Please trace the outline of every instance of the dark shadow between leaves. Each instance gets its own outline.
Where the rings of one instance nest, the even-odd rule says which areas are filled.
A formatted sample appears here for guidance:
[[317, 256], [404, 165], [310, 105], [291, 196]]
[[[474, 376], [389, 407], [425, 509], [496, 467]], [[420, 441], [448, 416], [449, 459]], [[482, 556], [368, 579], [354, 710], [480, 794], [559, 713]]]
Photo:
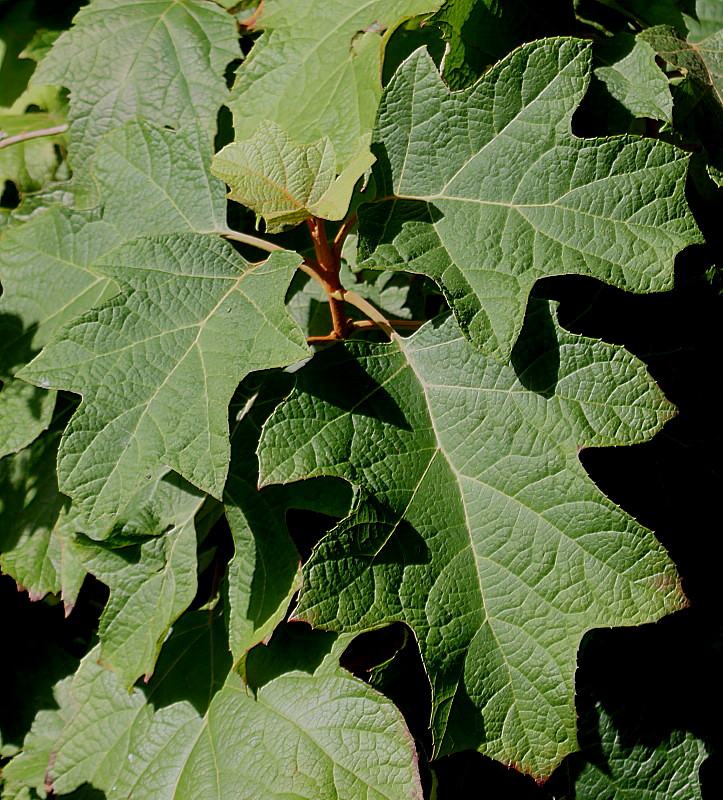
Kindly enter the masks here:
[[527, 389], [548, 398], [554, 396], [560, 370], [560, 355], [556, 328], [551, 315], [550, 303], [546, 301], [530, 299], [522, 330], [511, 354], [511, 362], [521, 384]]

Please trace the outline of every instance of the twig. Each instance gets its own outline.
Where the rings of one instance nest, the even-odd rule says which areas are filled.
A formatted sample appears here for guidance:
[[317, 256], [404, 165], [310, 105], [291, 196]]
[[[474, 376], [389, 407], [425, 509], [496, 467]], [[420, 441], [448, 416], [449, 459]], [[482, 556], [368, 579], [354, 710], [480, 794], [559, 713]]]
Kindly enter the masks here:
[[254, 29], [255, 25], [263, 11], [263, 8], [265, 0], [261, 0], [255, 12], [248, 17], [247, 19], [240, 23], [242, 27], [248, 30]]
[[0, 136], [0, 149], [18, 143], [32, 139], [37, 138], [56, 135], [66, 132], [68, 129], [68, 124], [63, 124], [54, 127], [21, 133], [13, 136], [5, 137]]
[[279, 245], [251, 235], [238, 232], [236, 231], [228, 230], [221, 233], [223, 237], [249, 245], [268, 252], [272, 252], [285, 249]]

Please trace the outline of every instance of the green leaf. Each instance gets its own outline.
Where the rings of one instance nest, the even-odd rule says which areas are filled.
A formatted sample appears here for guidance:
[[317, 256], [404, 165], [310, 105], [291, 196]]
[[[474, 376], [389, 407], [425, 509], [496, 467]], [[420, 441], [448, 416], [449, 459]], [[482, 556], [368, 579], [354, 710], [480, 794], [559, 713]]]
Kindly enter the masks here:
[[239, 55], [235, 22], [223, 9], [213, 3], [190, 0], [94, 0], [78, 13], [70, 30], [61, 35], [34, 75], [33, 82], [66, 86], [72, 93], [70, 114], [71, 130], [70, 160], [74, 173], [85, 191], [84, 200], [89, 203], [94, 194], [88, 183], [87, 167], [101, 136], [109, 130], [137, 116], [158, 124], [175, 127], [200, 124], [210, 138], [215, 131], [217, 111], [228, 95], [222, 75], [227, 63]]
[[116, 280], [122, 292], [109, 303], [70, 322], [29, 366], [23, 369], [20, 377], [42, 386], [68, 389], [84, 396], [83, 402], [64, 433], [59, 459], [59, 485], [94, 523], [111, 523], [118, 510], [161, 467], [170, 467], [208, 494], [221, 498], [229, 461], [227, 406], [239, 382], [250, 372], [289, 364], [309, 355], [302, 335], [283, 308], [283, 294], [300, 257], [286, 252], [273, 253], [262, 265], [249, 266], [227, 242], [200, 234], [142, 237], [115, 249], [95, 271]]
[[270, 120], [292, 134], [295, 142], [309, 144], [328, 138], [333, 146], [336, 158], [336, 173], [342, 173], [368, 147], [381, 91], [382, 54], [385, 42], [382, 32], [395, 27], [406, 18], [435, 10], [441, 0], [336, 0], [332, 8], [323, 0], [290, 0], [284, 3], [267, 4], [257, 24], [264, 32], [241, 67], [228, 105], [233, 113], [236, 138], [241, 141], [252, 137], [262, 120]]
[[231, 190], [227, 196], [247, 206], [266, 219], [266, 230], [271, 233], [278, 232], [313, 216], [331, 220], [340, 220], [345, 216], [355, 184], [372, 165], [374, 158], [366, 149], [355, 155], [340, 175], [336, 177], [336, 158], [333, 145], [328, 137], [308, 145], [300, 145], [274, 122], [260, 122], [253, 137], [247, 141], [230, 143], [214, 157], [212, 172], [227, 183]]
[[570, 773], [577, 776], [574, 781], [574, 797], [578, 800], [627, 800], [632, 797], [648, 800], [701, 800], [698, 772], [706, 756], [705, 745], [691, 733], [677, 729], [670, 731], [660, 742], [652, 743], [638, 737], [634, 725], [621, 730], [599, 703], [586, 718], [580, 734], [583, 751], [570, 757], [567, 767]]
[[226, 515], [234, 541], [234, 555], [229, 564], [227, 582], [229, 606], [228, 626], [230, 645], [236, 667], [245, 670], [245, 655], [251, 647], [267, 639], [285, 615], [293, 596], [300, 586], [299, 555], [287, 529], [286, 515], [289, 508], [309, 508], [342, 518], [348, 513], [351, 497], [348, 485], [332, 479], [318, 479], [306, 488], [291, 486], [258, 488], [258, 464], [255, 450], [264, 422], [292, 387], [291, 375], [281, 373], [268, 376], [260, 383], [258, 379], [250, 379], [238, 390], [230, 409], [231, 422], [232, 460], [224, 495]]
[[153, 508], [156, 512], [160, 503], [165, 503], [173, 513], [160, 516], [163, 525], [173, 525], [161, 535], [140, 544], [114, 548], [88, 540], [80, 540], [78, 549], [83, 566], [110, 588], [110, 597], [101, 616], [98, 633], [101, 643], [100, 663], [116, 673], [123, 686], [130, 688], [141, 674], [147, 679], [151, 676], [162, 644], [173, 622], [183, 613], [195, 596], [197, 587], [196, 536], [194, 517], [204, 499], [203, 495], [183, 481], [174, 480], [159, 484], [168, 497], [159, 499], [156, 492]]
[[327, 350], [299, 372], [297, 389], [266, 423], [259, 450], [262, 485], [334, 474], [363, 489], [356, 511], [318, 546], [304, 570], [304, 588], [296, 616], [324, 629], [360, 631], [403, 620], [415, 631], [433, 688], [433, 727], [436, 754], [472, 748], [539, 777], [548, 776], [564, 755], [576, 749], [574, 678], [577, 648], [585, 631], [599, 626], [632, 625], [651, 621], [685, 604], [673, 565], [654, 537], [599, 492], [581, 465], [577, 454], [582, 447], [630, 444], [651, 437], [674, 412], [639, 362], [623, 349], [569, 334], [552, 322], [547, 304], [536, 300], [509, 365], [482, 354], [464, 338], [451, 316], [431, 321], [410, 338], [387, 345], [348, 344]]
[[38, 600], [49, 593], [61, 594], [67, 614], [72, 610], [86, 574], [73, 534], [72, 515], [68, 513], [68, 499], [58, 492], [55, 462], [61, 430], [49, 432], [38, 439], [28, 448], [0, 462], [0, 568], [15, 579], [19, 586], [27, 590], [31, 599]]
[[121, 240], [117, 230], [102, 220], [98, 212], [78, 212], [56, 207], [38, 213], [26, 222], [7, 231], [0, 240], [0, 277], [4, 291], [0, 303], [0, 378], [4, 383], [0, 398], [0, 454], [15, 452], [33, 441], [49, 424], [55, 399], [53, 393], [27, 385], [13, 377], [47, 342], [61, 325], [115, 294], [115, 285], [107, 278], [93, 272], [90, 267], [95, 260], [113, 248]]
[[[306, 632], [277, 639], [271, 645], [273, 657], [251, 659], [255, 692], [252, 696], [236, 674], [231, 671], [224, 686], [213, 698], [204, 716], [185, 700], [154, 711], [138, 689], [129, 695], [113, 675], [94, 663], [98, 651], [90, 652], [71, 681], [58, 686], [59, 711], [53, 713], [65, 723], [52, 747], [54, 757], [47, 773], [57, 795], [67, 793], [87, 781], [106, 793], [109, 800], [122, 798], [184, 800], [211, 797], [263, 797], [354, 800], [360, 796], [398, 800], [422, 797], [413, 742], [397, 709], [387, 700], [338, 666], [338, 657], [346, 640]], [[6, 769], [12, 779], [30, 758], [43, 756], [42, 740], [35, 755], [30, 747]], [[60, 724], [45, 729], [55, 734]]]
[[445, 55], [442, 74], [449, 87], [454, 90], [465, 88], [475, 81], [487, 68], [527, 41], [566, 32], [573, 23], [572, 6], [558, 1], [532, 0], [446, 0], [438, 12], [430, 18], [430, 22], [438, 25], [449, 44], [449, 50]]
[[194, 231], [202, 233], [225, 231], [226, 207], [223, 184], [209, 175], [212, 147], [205, 132], [199, 127], [189, 125], [181, 131], [173, 131], [139, 118], [130, 121], [106, 134], [99, 143], [92, 164], [92, 172], [97, 181], [104, 208], [103, 217], [114, 224], [126, 239], [149, 234]]
[[382, 101], [375, 138], [377, 184], [382, 202], [360, 207], [360, 266], [422, 272], [440, 283], [466, 335], [490, 353], [506, 359], [520, 330], [529, 293], [538, 277], [572, 273], [592, 275], [627, 290], [642, 292], [660, 291], [672, 287], [674, 257], [684, 246], [701, 240], [684, 196], [687, 155], [662, 142], [624, 137], [589, 140], [577, 139], [570, 134], [570, 119], [586, 88], [590, 70], [590, 45], [575, 39], [547, 39], [521, 47], [466, 91], [450, 93], [424, 50], [415, 54], [398, 70]]
[[681, 8], [684, 4], [677, 0], [598, 0], [603, 4], [608, 6], [626, 15], [644, 27], [659, 25], [667, 25], [675, 28], [682, 32], [686, 31], [686, 24]]
[[723, 28], [723, 7], [719, 0], [696, 0], [695, 5], [694, 15], [684, 14], [685, 23], [688, 29], [688, 41], [699, 42], [712, 36]]
[[[608, 94], [622, 106], [632, 117], [656, 119], [672, 123], [672, 98], [668, 79], [656, 63], [654, 50], [646, 41], [623, 32], [595, 43], [594, 50], [597, 65], [594, 69], [594, 75], [604, 86]], [[599, 102], [599, 95], [595, 99]]]

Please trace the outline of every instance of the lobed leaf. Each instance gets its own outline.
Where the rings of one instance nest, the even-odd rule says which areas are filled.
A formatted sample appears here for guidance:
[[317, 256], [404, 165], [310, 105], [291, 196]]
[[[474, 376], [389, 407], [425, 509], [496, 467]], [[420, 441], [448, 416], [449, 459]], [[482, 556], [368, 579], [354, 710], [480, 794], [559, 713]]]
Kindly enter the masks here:
[[304, 569], [304, 586], [296, 616], [316, 626], [338, 630], [368, 630], [397, 620], [406, 622], [416, 634], [433, 689], [433, 730], [437, 755], [471, 747], [540, 778], [549, 775], [565, 754], [577, 749], [574, 680], [577, 648], [585, 631], [598, 626], [631, 625], [651, 621], [685, 604], [673, 565], [653, 536], [596, 490], [577, 458], [581, 447], [629, 444], [650, 437], [673, 412], [646, 372], [643, 365], [623, 349], [568, 334], [550, 319], [547, 303], [535, 302], [511, 363], [503, 364], [481, 353], [465, 339], [451, 317], [434, 319], [410, 338], [387, 345], [346, 344], [324, 352], [300, 372], [296, 391], [266, 423], [259, 450], [262, 485], [331, 474], [344, 478], [364, 491], [355, 512], [318, 546]]
[[84, 396], [64, 435], [59, 456], [59, 488], [70, 496], [93, 523], [111, 522], [119, 509], [162, 467], [171, 468], [202, 490], [220, 499], [228, 470], [229, 454], [227, 411], [232, 394], [244, 376], [256, 370], [287, 365], [309, 354], [302, 335], [283, 308], [283, 294], [300, 258], [287, 252], [274, 253], [262, 264], [250, 267], [228, 243], [200, 234], [142, 237], [117, 248], [95, 267], [97, 272], [115, 280], [122, 289], [117, 298], [67, 324], [35, 360], [21, 371], [21, 377], [41, 386], [68, 389]]
[[466, 91], [450, 93], [424, 50], [416, 53], [398, 70], [381, 103], [375, 136], [376, 172], [379, 202], [359, 209], [361, 266], [422, 272], [441, 284], [464, 332], [484, 350], [506, 359], [521, 328], [527, 299], [535, 281], [544, 276], [573, 273], [590, 275], [625, 289], [640, 292], [660, 291], [672, 287], [674, 256], [684, 247], [701, 239], [684, 198], [686, 155], [663, 142], [622, 137], [592, 140], [577, 139], [570, 134], [570, 119], [586, 88], [590, 70], [590, 44], [574, 39], [548, 39], [522, 46]]

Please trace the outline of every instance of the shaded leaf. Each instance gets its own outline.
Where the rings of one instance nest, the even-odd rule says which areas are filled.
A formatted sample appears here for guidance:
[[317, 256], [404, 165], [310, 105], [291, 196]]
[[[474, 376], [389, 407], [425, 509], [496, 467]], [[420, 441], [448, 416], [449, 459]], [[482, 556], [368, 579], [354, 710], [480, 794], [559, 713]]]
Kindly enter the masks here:
[[422, 50], [411, 57], [397, 72], [382, 101], [375, 137], [376, 171], [380, 202], [360, 207], [360, 266], [421, 272], [435, 279], [442, 287], [465, 333], [487, 351], [501, 358], [507, 357], [522, 325], [528, 295], [538, 277], [581, 272], [634, 292], [659, 291], [672, 287], [674, 257], [684, 246], [701, 240], [684, 198], [686, 155], [663, 142], [622, 137], [591, 140], [577, 139], [570, 134], [570, 119], [585, 90], [590, 72], [590, 45], [576, 39], [547, 39], [521, 47], [466, 91], [450, 93], [429, 57]]
[[[638, 360], [622, 349], [569, 334], [551, 321], [547, 304], [536, 301], [510, 365], [487, 357], [466, 341], [451, 317], [434, 319], [410, 338], [387, 345], [346, 344], [321, 354], [299, 373], [297, 389], [267, 422], [259, 449], [262, 483], [293, 481], [319, 475], [338, 475], [364, 490], [356, 511], [318, 546], [304, 570], [304, 587], [296, 617], [333, 630], [367, 630], [394, 621], [404, 621], [415, 631], [433, 688], [433, 728], [436, 754], [473, 748], [539, 777], [548, 776], [564, 755], [576, 749], [574, 686], [576, 651], [584, 632], [594, 627], [639, 624], [681, 607], [684, 601], [672, 563], [651, 534], [598, 492], [577, 459], [581, 447], [629, 444], [650, 437], [673, 412]], [[322, 382], [319, 374], [334, 374], [334, 383]]]
[[283, 293], [300, 258], [280, 251], [258, 266], [249, 266], [228, 243], [198, 233], [140, 238], [113, 250], [95, 270], [115, 280], [123, 290], [113, 301], [70, 322], [20, 375], [35, 384], [74, 391], [85, 398], [64, 434], [59, 459], [59, 484], [93, 523], [111, 522], [117, 511], [160, 467], [170, 467], [204, 491], [220, 499], [227, 474], [229, 455], [227, 408], [232, 395], [240, 381], [252, 371], [290, 364], [308, 355], [304, 339], [283, 308]]

